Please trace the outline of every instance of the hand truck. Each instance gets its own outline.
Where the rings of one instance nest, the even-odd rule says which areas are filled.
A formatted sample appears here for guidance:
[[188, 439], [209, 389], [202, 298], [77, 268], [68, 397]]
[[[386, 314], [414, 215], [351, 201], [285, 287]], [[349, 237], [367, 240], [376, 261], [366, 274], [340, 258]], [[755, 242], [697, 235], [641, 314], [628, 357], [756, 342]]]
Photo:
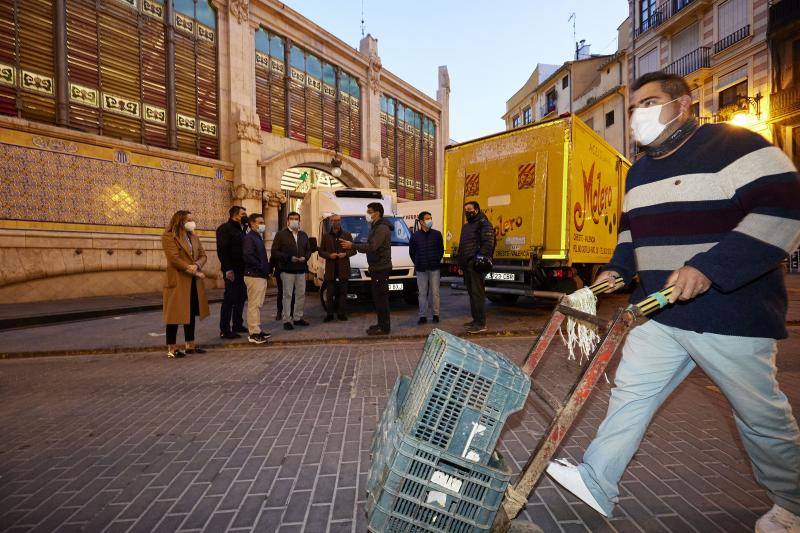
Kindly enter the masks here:
[[[618, 309], [610, 321], [572, 308], [567, 303], [568, 295], [561, 296], [551, 316], [525, 360], [522, 367], [526, 374], [531, 376], [565, 319], [570, 318], [596, 326], [601, 339], [563, 403], [538, 383], [532, 380], [531, 390], [554, 411], [555, 415], [515, 483], [508, 486], [492, 527], [492, 532], [505, 533], [511, 529], [512, 521], [526, 505], [531, 493], [548, 466], [552, 458], [589, 397], [608, 364], [628, 333], [640, 319], [652, 312], [666, 306], [673, 287], [669, 287], [652, 294], [640, 303]], [[622, 284], [621, 278], [599, 282], [589, 287], [596, 296]]]

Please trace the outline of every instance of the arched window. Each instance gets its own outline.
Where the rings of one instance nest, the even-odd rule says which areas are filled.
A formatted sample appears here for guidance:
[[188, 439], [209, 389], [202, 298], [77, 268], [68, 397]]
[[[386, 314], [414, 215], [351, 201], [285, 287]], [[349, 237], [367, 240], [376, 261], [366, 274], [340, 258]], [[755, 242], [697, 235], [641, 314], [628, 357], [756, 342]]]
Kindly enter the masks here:
[[[219, 156], [217, 133], [218, 124], [216, 12], [207, 0], [173, 0], [175, 16], [172, 21], [166, 20], [166, 6], [162, 0], [65, 0], [65, 42], [56, 41], [55, 2], [44, 0], [4, 0], [0, 5], [0, 113], [51, 123], [56, 119], [56, 98], [66, 93], [65, 113], [59, 117], [59, 124], [84, 131], [162, 147], [171, 147], [169, 125], [174, 122], [178, 149], [214, 158]], [[168, 73], [166, 67], [170, 50], [167, 44], [167, 32], [174, 32], [175, 73]], [[66, 76], [57, 79], [54, 70], [55, 59], [61, 52], [66, 56]], [[174, 74], [176, 106], [172, 107], [168, 90]]]
[[389, 159], [390, 176], [390, 185], [395, 188], [399, 197], [412, 200], [432, 199], [436, 197], [436, 159], [435, 146], [436, 128], [434, 120], [386, 95], [381, 95], [381, 156]]

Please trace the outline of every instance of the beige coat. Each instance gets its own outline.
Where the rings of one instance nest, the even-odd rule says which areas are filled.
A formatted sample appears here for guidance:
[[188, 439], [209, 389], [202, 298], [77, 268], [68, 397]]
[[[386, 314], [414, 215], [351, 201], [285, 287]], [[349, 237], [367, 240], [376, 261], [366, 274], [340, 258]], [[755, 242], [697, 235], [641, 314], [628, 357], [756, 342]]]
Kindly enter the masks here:
[[[162, 246], [167, 260], [167, 264], [163, 294], [163, 319], [166, 324], [186, 324], [190, 323], [191, 283], [194, 276], [185, 270], [191, 265], [196, 263], [201, 270], [207, 260], [206, 254], [198, 237], [189, 233], [192, 245], [191, 250], [185, 238], [185, 234], [178, 236], [171, 232], [167, 232], [162, 235]], [[199, 315], [201, 320], [209, 315], [209, 309], [204, 286], [204, 280], [197, 278], [196, 283], [199, 305]]]

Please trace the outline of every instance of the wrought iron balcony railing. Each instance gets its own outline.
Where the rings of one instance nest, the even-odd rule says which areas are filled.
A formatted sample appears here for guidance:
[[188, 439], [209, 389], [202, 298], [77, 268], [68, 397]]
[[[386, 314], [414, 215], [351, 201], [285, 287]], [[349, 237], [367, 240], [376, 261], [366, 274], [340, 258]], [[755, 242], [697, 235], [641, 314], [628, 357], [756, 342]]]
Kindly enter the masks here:
[[700, 47], [671, 63], [664, 70], [665, 72], [682, 76], [686, 76], [691, 73], [703, 68], [710, 68], [711, 49], [708, 47]]
[[636, 38], [643, 33], [664, 23], [670, 18], [685, 8], [696, 0], [668, 0], [663, 2], [647, 17], [642, 20], [640, 26], [635, 31]]
[[750, 35], [750, 26], [749, 24], [716, 42], [714, 46], [714, 54], [718, 53], [723, 50], [740, 41]]
[[800, 79], [795, 86], [770, 94], [770, 118], [774, 120], [781, 118], [794, 112], [800, 113]]

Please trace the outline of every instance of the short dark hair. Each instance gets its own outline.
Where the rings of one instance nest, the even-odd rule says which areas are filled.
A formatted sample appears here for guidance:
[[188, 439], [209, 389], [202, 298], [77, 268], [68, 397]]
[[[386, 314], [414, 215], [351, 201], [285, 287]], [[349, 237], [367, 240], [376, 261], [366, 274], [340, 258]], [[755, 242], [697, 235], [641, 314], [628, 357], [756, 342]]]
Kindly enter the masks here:
[[241, 210], [245, 210], [245, 208], [241, 206], [235, 205], [229, 209], [229, 218], [232, 218], [238, 214]]
[[301, 218], [299, 213], [294, 211], [290, 211], [287, 216], [287, 220], [293, 216], [297, 216], [299, 220]]
[[253, 222], [257, 219], [259, 218], [263, 218], [263, 214], [259, 213], [253, 213], [248, 216], [248, 221], [252, 223]]
[[424, 220], [424, 217], [427, 215], [433, 216], [432, 215], [430, 212], [426, 211], [421, 211], [418, 216], [418, 220]]
[[464, 203], [464, 207], [466, 207], [468, 205], [472, 205], [475, 210], [480, 210], [480, 206], [478, 202], [476, 201], [469, 201]]
[[375, 212], [378, 212], [381, 217], [383, 217], [384, 213], [384, 208], [382, 204], [378, 202], [372, 202], [367, 205], [368, 210], [369, 209], [370, 209]]
[[645, 74], [636, 79], [632, 84], [630, 88], [631, 92], [637, 91], [646, 84], [653, 82], [658, 82], [664, 92], [674, 99], [691, 94], [691, 89], [683, 77], [675, 74], [670, 74], [663, 71], [654, 71]]

